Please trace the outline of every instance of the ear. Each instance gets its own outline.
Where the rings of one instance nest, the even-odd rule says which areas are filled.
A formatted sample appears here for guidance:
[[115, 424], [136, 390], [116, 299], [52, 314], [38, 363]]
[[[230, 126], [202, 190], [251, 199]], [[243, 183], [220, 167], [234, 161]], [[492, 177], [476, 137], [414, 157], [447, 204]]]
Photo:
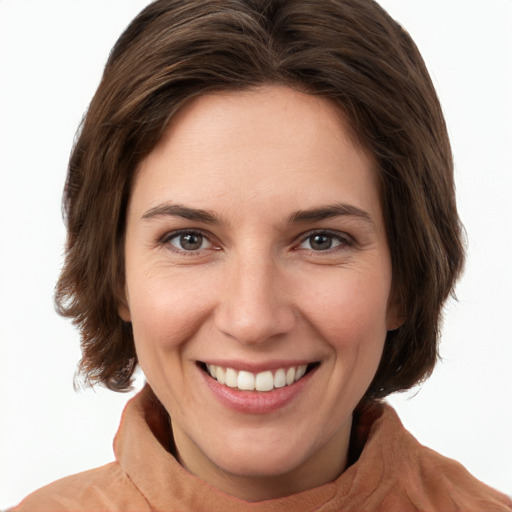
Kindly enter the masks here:
[[131, 322], [131, 314], [130, 310], [129, 301], [128, 291], [126, 286], [120, 286], [117, 293], [118, 299], [118, 313], [120, 317], [123, 321], [128, 323]]
[[386, 319], [386, 327], [387, 331], [392, 331], [397, 329], [403, 325], [406, 320], [406, 316], [404, 311], [400, 303], [396, 300], [389, 304]]
[[118, 313], [122, 320], [127, 323], [131, 322], [131, 316], [130, 311], [128, 306], [124, 304], [120, 304], [118, 308]]

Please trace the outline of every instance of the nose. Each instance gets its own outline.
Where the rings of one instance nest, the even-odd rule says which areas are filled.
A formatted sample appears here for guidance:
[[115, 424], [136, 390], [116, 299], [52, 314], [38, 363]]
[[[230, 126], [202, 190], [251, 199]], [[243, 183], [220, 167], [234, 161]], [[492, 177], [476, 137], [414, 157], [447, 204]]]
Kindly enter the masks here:
[[250, 258], [239, 257], [236, 262], [231, 262], [227, 271], [220, 302], [217, 308], [215, 318], [217, 328], [225, 334], [244, 344], [254, 345], [269, 342], [292, 331], [296, 320], [293, 305], [288, 297], [287, 288], [276, 264], [269, 259], [254, 256]]

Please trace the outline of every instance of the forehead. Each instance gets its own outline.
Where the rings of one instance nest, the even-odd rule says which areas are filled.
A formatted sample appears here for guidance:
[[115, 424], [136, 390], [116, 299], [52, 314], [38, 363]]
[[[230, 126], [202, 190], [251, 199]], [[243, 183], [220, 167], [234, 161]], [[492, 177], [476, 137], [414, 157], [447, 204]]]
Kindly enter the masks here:
[[[249, 145], [258, 146], [260, 151], [270, 152], [275, 146], [292, 145], [295, 152], [299, 144], [304, 144], [306, 149], [314, 145], [320, 148], [332, 139], [341, 146], [355, 146], [370, 159], [371, 155], [357, 143], [356, 138], [346, 120], [341, 108], [333, 101], [321, 96], [303, 93], [283, 85], [265, 85], [240, 91], [224, 91], [207, 94], [191, 99], [174, 115], [163, 136], [152, 152], [156, 154], [174, 146], [195, 144], [199, 147], [210, 143], [217, 144], [222, 137], [229, 143], [235, 137], [239, 149], [249, 150]], [[232, 150], [236, 150], [235, 143]]]
[[223, 198], [226, 204], [242, 199], [237, 208], [273, 206], [285, 202], [291, 206], [299, 202], [303, 208], [349, 200], [355, 206], [374, 209], [379, 206], [377, 180], [372, 156], [355, 144], [340, 109], [332, 102], [322, 97], [305, 94], [283, 86], [267, 86], [247, 91], [216, 93], [195, 98], [182, 108], [172, 120], [161, 140], [139, 167], [133, 193], [149, 208], [163, 201], [185, 202], [194, 207], [205, 207], [205, 203], [214, 205], [215, 199]]

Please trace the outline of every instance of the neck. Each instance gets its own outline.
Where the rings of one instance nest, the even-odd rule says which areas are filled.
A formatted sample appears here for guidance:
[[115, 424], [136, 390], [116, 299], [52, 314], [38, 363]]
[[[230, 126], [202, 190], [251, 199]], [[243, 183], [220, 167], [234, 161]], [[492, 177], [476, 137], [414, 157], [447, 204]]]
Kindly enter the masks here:
[[299, 493], [332, 482], [344, 471], [347, 466], [351, 424], [350, 419], [333, 436], [330, 440], [310, 457], [303, 461], [299, 466], [284, 473], [279, 473], [269, 467], [266, 475], [236, 474], [216, 465], [209, 459], [205, 459], [204, 455], [199, 448], [188, 436], [182, 437], [178, 432], [174, 433], [178, 461], [188, 471], [226, 494], [251, 502], [275, 499]]

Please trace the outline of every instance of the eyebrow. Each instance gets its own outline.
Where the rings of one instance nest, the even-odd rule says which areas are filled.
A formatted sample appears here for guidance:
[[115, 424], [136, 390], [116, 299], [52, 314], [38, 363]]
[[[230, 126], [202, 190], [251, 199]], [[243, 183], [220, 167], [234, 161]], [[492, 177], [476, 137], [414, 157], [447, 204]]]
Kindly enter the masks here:
[[[346, 216], [362, 220], [374, 227], [374, 221], [369, 213], [353, 205], [341, 203], [304, 210], [300, 210], [293, 213], [288, 217], [288, 223], [292, 224], [304, 222], [316, 222], [335, 217]], [[157, 217], [163, 217], [167, 216], [180, 217], [188, 220], [200, 222], [208, 224], [223, 224], [222, 220], [218, 215], [211, 211], [192, 208], [179, 204], [163, 203], [147, 210], [142, 216], [141, 219], [145, 220]]]
[[216, 214], [210, 211], [191, 208], [178, 204], [163, 203], [150, 209], [143, 214], [141, 218], [145, 220], [155, 218], [155, 217], [170, 216], [180, 217], [189, 220], [210, 224], [221, 224], [221, 219]]
[[289, 217], [288, 221], [289, 223], [312, 222], [319, 221], [335, 217], [343, 216], [354, 217], [364, 221], [374, 227], [374, 222], [370, 214], [364, 210], [349, 204], [340, 203], [306, 210], [300, 210], [294, 213]]

